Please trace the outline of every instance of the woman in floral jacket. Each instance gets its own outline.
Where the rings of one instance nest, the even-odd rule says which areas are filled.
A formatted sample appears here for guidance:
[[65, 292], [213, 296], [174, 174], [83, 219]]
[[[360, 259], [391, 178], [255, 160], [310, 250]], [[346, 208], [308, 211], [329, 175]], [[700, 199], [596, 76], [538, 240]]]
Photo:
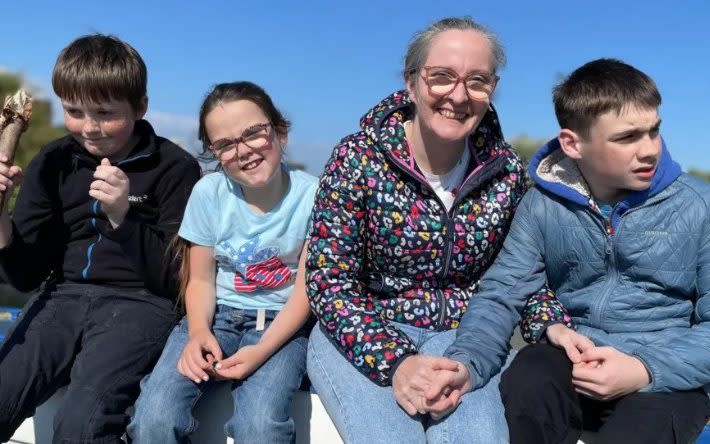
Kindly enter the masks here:
[[[463, 396], [461, 405], [448, 417], [428, 413], [432, 405], [423, 398], [427, 374], [408, 358], [416, 354], [440, 356], [453, 341], [457, 327], [480, 278], [500, 249], [516, 206], [527, 187], [523, 163], [504, 140], [490, 98], [498, 81], [497, 71], [504, 61], [503, 50], [494, 35], [468, 18], [443, 19], [413, 37], [405, 59], [404, 79], [407, 89], [388, 96], [361, 119], [362, 130], [341, 140], [323, 172], [315, 201], [307, 267], [309, 301], [319, 320], [309, 343], [308, 374], [345, 442], [441, 442], [456, 436], [468, 442], [506, 442], [507, 430], [495, 376], [487, 386]], [[543, 290], [532, 300], [524, 334], [535, 337], [548, 322], [569, 322], [558, 302]], [[394, 401], [392, 384], [399, 379], [411, 396], [395, 395], [402, 408]], [[457, 371], [440, 358], [439, 371]]]

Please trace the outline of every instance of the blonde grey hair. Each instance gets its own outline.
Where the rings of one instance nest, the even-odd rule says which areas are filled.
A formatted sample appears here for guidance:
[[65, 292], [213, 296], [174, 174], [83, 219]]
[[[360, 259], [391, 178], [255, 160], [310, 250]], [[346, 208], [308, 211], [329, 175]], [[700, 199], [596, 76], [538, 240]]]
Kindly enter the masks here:
[[493, 66], [493, 73], [495, 73], [506, 64], [506, 59], [504, 49], [496, 35], [486, 27], [476, 22], [469, 16], [462, 17], [450, 17], [439, 20], [425, 29], [415, 33], [410, 40], [404, 60], [404, 66], [403, 75], [406, 82], [410, 75], [419, 71], [425, 63], [432, 40], [439, 34], [445, 31], [452, 30], [472, 30], [481, 34], [487, 38], [490, 43], [491, 47]]

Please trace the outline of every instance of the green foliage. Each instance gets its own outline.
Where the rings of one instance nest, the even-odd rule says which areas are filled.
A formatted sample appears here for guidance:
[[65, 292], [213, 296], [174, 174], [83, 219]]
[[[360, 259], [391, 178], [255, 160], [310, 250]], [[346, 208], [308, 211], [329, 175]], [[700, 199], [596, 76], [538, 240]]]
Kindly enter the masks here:
[[691, 174], [708, 182], [710, 182], [710, 171], [703, 171], [696, 168], [690, 168], [687, 172]]
[[533, 139], [524, 134], [515, 137], [509, 141], [510, 145], [514, 147], [526, 163], [527, 163], [535, 152], [549, 140], [545, 139]]
[[[66, 134], [65, 130], [60, 126], [53, 126], [51, 120], [51, 105], [49, 101], [33, 98], [33, 107], [32, 114], [28, 128], [22, 135], [15, 156], [15, 164], [19, 165], [24, 170], [32, 159], [45, 144]], [[23, 80], [20, 75], [9, 73], [0, 73], [0, 99], [4, 105], [5, 96], [14, 94], [18, 89], [22, 87]], [[13, 208], [17, 192], [16, 188], [15, 193], [9, 203], [9, 210]]]

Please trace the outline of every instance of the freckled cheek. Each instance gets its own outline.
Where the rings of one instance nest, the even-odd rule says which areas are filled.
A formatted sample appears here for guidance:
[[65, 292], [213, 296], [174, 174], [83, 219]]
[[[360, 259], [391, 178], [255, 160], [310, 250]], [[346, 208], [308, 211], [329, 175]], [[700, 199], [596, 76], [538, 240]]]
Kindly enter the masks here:
[[108, 136], [119, 137], [130, 137], [133, 131], [133, 124], [126, 122], [120, 121], [122, 122], [106, 122], [102, 123], [101, 128], [103, 133]]
[[82, 131], [82, 121], [78, 120], [65, 115], [64, 118], [64, 123], [67, 131], [73, 134], [80, 134]]

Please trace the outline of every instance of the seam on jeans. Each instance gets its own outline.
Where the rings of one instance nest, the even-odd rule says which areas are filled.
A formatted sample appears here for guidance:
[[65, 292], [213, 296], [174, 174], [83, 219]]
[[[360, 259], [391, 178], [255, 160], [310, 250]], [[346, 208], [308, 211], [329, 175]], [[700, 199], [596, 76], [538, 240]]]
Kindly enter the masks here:
[[[337, 394], [337, 392], [334, 388], [334, 385], [330, 376], [323, 366], [315, 351], [312, 344], [314, 342], [310, 340], [308, 342], [308, 348], [312, 353], [314, 363], [318, 366], [321, 372], [325, 377], [334, 395], [334, 397], [338, 404], [341, 418], [343, 418], [343, 423], [346, 430], [345, 430], [348, 435], [344, 440], [347, 444], [347, 442], [351, 442], [351, 438], [352, 432], [350, 428], [349, 422], [344, 414], [343, 404]], [[322, 331], [317, 332], [323, 335], [325, 334]], [[329, 346], [334, 348], [334, 346], [328, 342]], [[342, 357], [338, 355], [338, 358], [342, 358]], [[319, 329], [319, 326], [314, 327]]]

